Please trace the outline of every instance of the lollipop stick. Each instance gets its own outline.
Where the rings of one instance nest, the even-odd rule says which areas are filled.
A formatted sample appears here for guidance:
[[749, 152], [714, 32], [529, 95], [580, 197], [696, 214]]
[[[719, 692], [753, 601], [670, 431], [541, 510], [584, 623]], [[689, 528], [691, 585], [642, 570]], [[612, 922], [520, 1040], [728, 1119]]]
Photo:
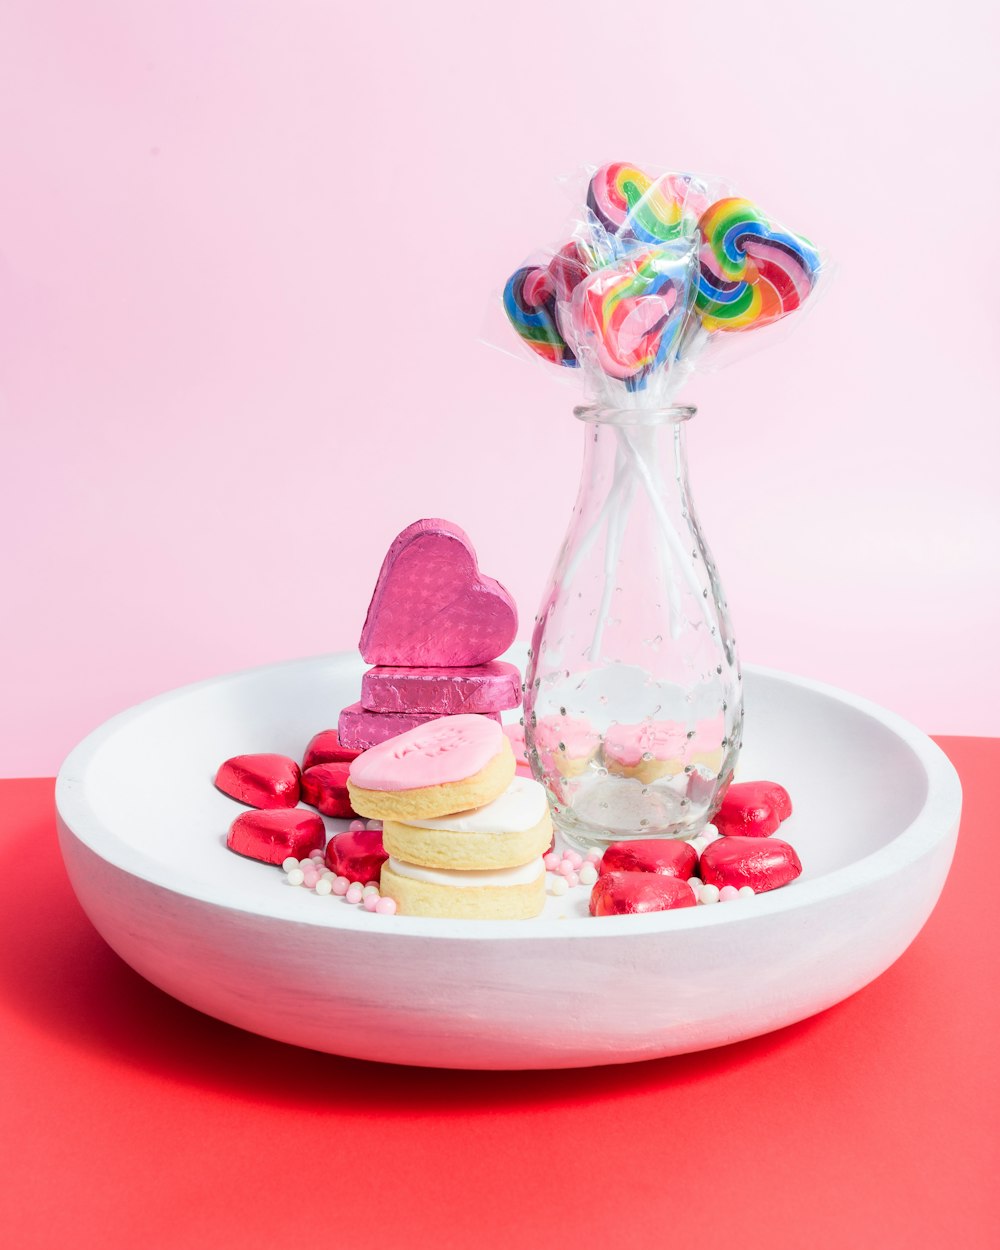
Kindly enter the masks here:
[[562, 581], [565, 588], [569, 587], [590, 551], [612, 509], [617, 507], [623, 479], [627, 473], [628, 467], [627, 460], [622, 451], [619, 439], [619, 447], [617, 451], [612, 483], [607, 496], [593, 524], [580, 541], [572, 558], [567, 565], [562, 577]]
[[617, 570], [623, 538], [627, 527], [636, 486], [634, 475], [629, 473], [623, 489], [615, 492], [615, 507], [610, 516], [605, 544], [604, 565], [604, 586], [589, 656], [590, 662], [595, 662], [600, 658], [601, 646], [617, 578]]
[[[629, 431], [623, 429], [625, 450], [646, 492], [660, 527], [661, 534], [670, 548], [698, 604], [703, 602], [702, 589], [695, 572], [667, 513], [661, 495], [647, 461], [653, 459], [652, 455], [640, 451], [633, 442]], [[673, 576], [667, 576], [668, 590], [674, 585]], [[674, 612], [674, 603], [672, 602], [672, 615]]]

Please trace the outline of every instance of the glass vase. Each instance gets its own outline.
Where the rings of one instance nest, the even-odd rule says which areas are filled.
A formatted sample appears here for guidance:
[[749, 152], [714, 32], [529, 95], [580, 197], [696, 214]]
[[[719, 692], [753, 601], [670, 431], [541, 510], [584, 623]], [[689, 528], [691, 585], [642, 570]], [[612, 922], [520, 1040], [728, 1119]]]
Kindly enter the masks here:
[[581, 484], [567, 532], [535, 623], [525, 681], [525, 748], [535, 776], [547, 789], [556, 824], [570, 843], [585, 848], [631, 838], [695, 836], [713, 816], [731, 779], [742, 737], [741, 672], [722, 586], [695, 515], [688, 480], [684, 426], [695, 410], [684, 406], [650, 412], [585, 406], [574, 411], [584, 425], [585, 445]]

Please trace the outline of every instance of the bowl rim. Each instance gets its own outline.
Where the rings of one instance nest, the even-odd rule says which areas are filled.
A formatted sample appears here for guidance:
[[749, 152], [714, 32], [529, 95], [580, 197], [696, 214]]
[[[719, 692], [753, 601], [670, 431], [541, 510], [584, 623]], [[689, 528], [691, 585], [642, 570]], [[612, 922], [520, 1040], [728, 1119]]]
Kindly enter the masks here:
[[118, 713], [88, 734], [66, 757], [56, 777], [55, 805], [61, 838], [65, 832], [115, 869], [186, 899], [262, 919], [308, 926], [331, 933], [362, 932], [385, 938], [408, 937], [455, 941], [540, 941], [554, 938], [604, 940], [616, 937], [684, 932], [795, 912], [886, 879], [930, 853], [957, 833], [963, 794], [957, 771], [942, 749], [912, 723], [871, 701], [831, 685], [764, 666], [744, 664], [744, 672], [817, 693], [863, 713], [883, 725], [909, 748], [923, 769], [927, 786], [924, 802], [912, 821], [890, 842], [849, 865], [783, 889], [717, 907], [700, 907], [630, 916], [538, 918], [528, 921], [473, 921], [375, 915], [355, 909], [328, 909], [312, 914], [288, 894], [276, 889], [273, 903], [245, 905], [206, 884], [185, 878], [183, 873], [124, 840], [99, 817], [86, 799], [86, 772], [98, 752], [129, 723], [169, 703], [207, 688], [296, 668], [332, 662], [359, 664], [356, 652], [337, 652], [253, 667], [172, 689]]

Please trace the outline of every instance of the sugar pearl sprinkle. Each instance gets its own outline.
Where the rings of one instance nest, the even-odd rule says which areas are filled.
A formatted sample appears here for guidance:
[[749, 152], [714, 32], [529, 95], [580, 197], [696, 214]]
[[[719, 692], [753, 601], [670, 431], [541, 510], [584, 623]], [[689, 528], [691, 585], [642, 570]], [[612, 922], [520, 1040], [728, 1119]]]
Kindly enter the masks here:
[[[286, 885], [304, 888], [323, 898], [330, 897], [342, 899], [351, 904], [360, 904], [364, 911], [383, 916], [390, 916], [396, 913], [398, 907], [394, 899], [381, 897], [379, 886], [376, 882], [351, 882], [348, 878], [334, 873], [326, 868], [324, 851], [317, 849], [301, 860], [289, 855], [281, 864]], [[365, 830], [365, 821], [353, 821], [350, 828], [355, 831]], [[379, 822], [369, 822], [367, 827], [380, 826]]]

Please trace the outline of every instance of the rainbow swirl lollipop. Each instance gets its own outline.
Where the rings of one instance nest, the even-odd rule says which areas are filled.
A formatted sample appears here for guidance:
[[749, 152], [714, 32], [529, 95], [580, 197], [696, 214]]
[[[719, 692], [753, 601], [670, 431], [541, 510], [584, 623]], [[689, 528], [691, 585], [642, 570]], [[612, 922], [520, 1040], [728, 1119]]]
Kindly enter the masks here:
[[588, 273], [577, 245], [571, 242], [562, 248], [546, 265], [521, 267], [508, 279], [503, 294], [504, 309], [514, 329], [524, 342], [541, 357], [559, 365], [576, 368], [578, 362], [564, 335], [562, 327], [563, 310], [567, 308], [574, 289]]
[[748, 200], [733, 197], [720, 200], [710, 206], [698, 223], [702, 241], [696, 308], [702, 324], [708, 331], [737, 331], [755, 328], [774, 322], [796, 310], [813, 290], [820, 265], [820, 257], [808, 240], [776, 227]]
[[617, 162], [602, 166], [590, 179], [586, 204], [604, 229], [622, 239], [654, 244], [679, 238], [693, 231], [695, 219], [704, 210], [706, 201], [699, 184], [684, 174], [667, 174], [655, 179], [628, 163]]
[[669, 244], [633, 253], [616, 264], [597, 271], [575, 288], [571, 312], [572, 331], [577, 353], [594, 359], [605, 376], [624, 381], [629, 391], [641, 390], [654, 372], [668, 365], [681, 326], [691, 302], [693, 258], [691, 249]]

